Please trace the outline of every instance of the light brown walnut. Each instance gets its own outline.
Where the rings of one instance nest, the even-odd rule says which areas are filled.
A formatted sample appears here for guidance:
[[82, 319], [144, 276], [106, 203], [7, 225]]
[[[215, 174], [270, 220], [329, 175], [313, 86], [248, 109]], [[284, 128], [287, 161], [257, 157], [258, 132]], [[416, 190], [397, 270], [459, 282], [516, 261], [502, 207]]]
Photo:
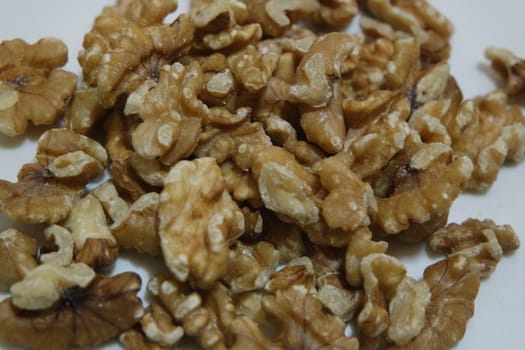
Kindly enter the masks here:
[[281, 333], [273, 342], [279, 346], [286, 349], [297, 349], [301, 348], [316, 349], [358, 349], [359, 345], [357, 339], [353, 337], [346, 337], [344, 333], [345, 324], [341, 319], [328, 313], [323, 310], [322, 304], [315, 295], [310, 292], [303, 286], [296, 285], [286, 289], [276, 291], [275, 296], [268, 296], [263, 298], [263, 307], [269, 317], [281, 326]]
[[506, 92], [511, 100], [519, 100], [525, 98], [525, 60], [517, 56], [512, 51], [502, 48], [490, 47], [485, 50], [485, 57], [490, 60], [492, 69], [500, 76], [504, 83]]
[[158, 0], [153, 2], [146, 0], [117, 0], [113, 6], [107, 6], [103, 8], [102, 15], [109, 16], [124, 17], [143, 26], [158, 24], [161, 24], [166, 16], [177, 9], [177, 0]]
[[316, 292], [316, 276], [313, 264], [310, 258], [306, 256], [301, 256], [290, 261], [278, 271], [274, 272], [265, 287], [265, 290], [274, 293], [280, 290], [287, 290], [295, 286], [306, 289], [308, 291], [314, 293]]
[[351, 320], [361, 303], [362, 298], [362, 294], [360, 290], [350, 289], [345, 280], [344, 271], [344, 256], [342, 251], [328, 248], [316, 249], [312, 255], [311, 259], [316, 276], [317, 296], [325, 308], [327, 308], [333, 314], [339, 317], [345, 322]]
[[357, 318], [357, 322], [360, 332], [368, 337], [373, 338], [378, 336], [385, 332], [390, 324], [390, 316], [388, 310], [388, 304], [394, 297], [400, 284], [406, 276], [406, 269], [402, 263], [392, 256], [381, 253], [373, 253], [364, 257], [361, 262], [361, 272], [363, 277], [364, 297], [364, 304]]
[[201, 119], [204, 114], [208, 113], [208, 107], [197, 98], [203, 86], [202, 68], [195, 62], [186, 67], [179, 63], [168, 66], [163, 66], [160, 70], [158, 84], [146, 84], [146, 93], [132, 93], [128, 99], [126, 108], [136, 110], [143, 122], [138, 124], [131, 134], [133, 149], [140, 155], [146, 159], [152, 159], [159, 158], [161, 162], [167, 165], [172, 165], [191, 154], [198, 143], [202, 123]]
[[75, 261], [82, 262], [94, 267], [109, 266], [117, 259], [119, 251], [119, 246], [108, 225], [107, 219], [102, 205], [98, 199], [92, 194], [88, 195], [76, 201], [64, 225], [72, 234], [75, 246]]
[[468, 156], [472, 161], [474, 165], [472, 177], [467, 185], [467, 189], [478, 192], [485, 192], [496, 179], [500, 168], [506, 162], [517, 162], [525, 159], [525, 118], [518, 106], [507, 107], [507, 97], [503, 91], [498, 90], [487, 95], [464, 101], [455, 115], [442, 121], [449, 133], [454, 151], [457, 156]]
[[318, 221], [320, 216], [320, 211], [316, 203], [315, 194], [318, 190], [320, 185], [316, 176], [309, 172], [300, 164], [295, 159], [291, 154], [279, 147], [272, 146], [264, 149], [257, 155], [253, 163], [252, 172], [257, 182], [261, 198], [266, 208], [271, 210], [285, 221], [304, 226]]
[[161, 194], [158, 212], [159, 218], [159, 232], [164, 259], [167, 266], [179, 281], [185, 281], [189, 279], [201, 288], [209, 288], [226, 273], [230, 246], [244, 231], [244, 216], [227, 191], [225, 182], [220, 169], [213, 158], [200, 158], [190, 161], [179, 161], [170, 171], [166, 179], [164, 188]]
[[236, 294], [249, 291], [263, 289], [270, 278], [270, 276], [277, 266], [279, 261], [279, 251], [275, 249], [273, 245], [265, 241], [261, 241], [255, 244], [245, 244], [239, 241], [230, 249], [227, 272], [222, 279], [229, 289], [232, 294]]
[[460, 224], [451, 223], [444, 227], [434, 232], [429, 238], [429, 245], [432, 251], [451, 255], [461, 255], [467, 258], [469, 262], [470, 269], [483, 277], [488, 275], [493, 272], [502, 257], [504, 252], [519, 248], [520, 242], [518, 237], [511, 226], [507, 225], [500, 226], [495, 224], [492, 220], [485, 220], [469, 219]]
[[161, 305], [158, 303], [154, 302], [145, 310], [144, 314], [139, 321], [142, 331], [148, 340], [164, 347], [174, 347], [182, 338], [184, 334], [184, 329], [180, 326], [175, 324], [175, 321], [168, 311]]
[[285, 2], [276, 0], [242, 0], [246, 5], [249, 11], [249, 16], [248, 21], [261, 24], [265, 36], [276, 37], [281, 36], [293, 23], [299, 19], [304, 18], [313, 13], [319, 9], [319, 3], [315, 0], [309, 0], [305, 1], [295, 0]]
[[384, 241], [376, 241], [372, 240], [372, 232], [367, 228], [361, 228], [352, 234], [351, 238], [346, 247], [345, 258], [345, 265], [346, 281], [353, 287], [361, 287], [363, 284], [363, 276], [361, 272], [361, 262], [363, 258], [371, 254], [378, 253], [386, 253], [388, 247], [388, 243]]
[[279, 252], [279, 264], [285, 264], [294, 259], [305, 255], [306, 250], [304, 241], [303, 240], [303, 235], [300, 228], [294, 224], [283, 222], [274, 215], [267, 212], [263, 212], [263, 217], [264, 239], [274, 245]]
[[[68, 266], [73, 262], [74, 250], [74, 240], [71, 232], [59, 225], [51, 225], [44, 230], [44, 234], [46, 241], [41, 249], [41, 253], [39, 259], [42, 264], [49, 264], [59, 266]], [[42, 253], [42, 249], [51, 245], [56, 246], [56, 250], [44, 253]]]
[[407, 344], [388, 347], [392, 350], [414, 350], [418, 349], [441, 350], [449, 349], [461, 339], [465, 332], [467, 321], [472, 317], [474, 310], [474, 300], [478, 292], [479, 284], [479, 276], [470, 270], [467, 258], [457, 255], [428, 266], [424, 272], [424, 280], [428, 285], [431, 295], [425, 314], [425, 324], [420, 334]]
[[106, 147], [110, 160], [110, 164], [108, 168], [116, 187], [123, 192], [133, 200], [137, 199], [144, 194], [154, 191], [156, 188], [148, 184], [138, 175], [137, 170], [131, 165], [131, 160], [135, 153], [132, 146], [130, 133], [135, 127], [135, 122], [128, 118], [121, 112], [115, 112], [110, 114], [104, 126], [106, 138], [105, 149]]
[[378, 210], [374, 222], [383, 231], [388, 234], [408, 233], [411, 229], [411, 223], [422, 224], [441, 218], [448, 213], [453, 201], [464, 188], [472, 173], [473, 164], [468, 157], [452, 158], [452, 149], [448, 145], [437, 143], [423, 144], [417, 135], [412, 132], [407, 139], [405, 148], [394, 157], [382, 170], [382, 174], [373, 186], [376, 193], [380, 192], [378, 200]]
[[64, 290], [55, 304], [48, 309], [29, 311], [23, 311], [15, 306], [11, 298], [6, 299], [0, 303], [0, 319], [4, 325], [0, 330], [0, 337], [13, 345], [34, 349], [47, 350], [66, 350], [72, 347], [94, 348], [111, 339], [133, 326], [143, 314], [142, 302], [136, 296], [141, 284], [139, 276], [131, 272], [127, 272], [107, 278], [98, 274], [85, 288], [75, 287]]
[[249, 45], [244, 49], [233, 54], [228, 57], [228, 65], [236, 80], [251, 93], [255, 94], [262, 90], [267, 84], [277, 67], [279, 55], [273, 52], [262, 52], [252, 45]]
[[120, 246], [124, 248], [132, 248], [142, 253], [147, 253], [153, 255], [161, 255], [160, 239], [158, 232], [158, 217], [157, 213], [160, 200], [160, 195], [154, 191], [143, 195], [130, 204], [121, 198], [114, 185], [109, 181], [96, 188], [93, 193], [101, 203], [112, 222], [110, 226], [111, 232]]
[[227, 161], [221, 164], [221, 171], [226, 182], [226, 186], [233, 198], [235, 200], [240, 203], [245, 201], [255, 208], [263, 207], [260, 197], [257, 185], [252, 175], [249, 171], [245, 171], [241, 169], [231, 161]]
[[0, 232], [0, 265], [2, 268], [0, 271], [0, 291], [4, 292], [9, 290], [11, 285], [21, 280], [32, 270], [37, 266], [36, 258], [38, 246], [37, 241], [29, 235], [13, 228], [9, 228]]
[[76, 89], [77, 79], [75, 74], [59, 69], [67, 63], [67, 48], [63, 42], [57, 39], [47, 38], [40, 40], [33, 44], [29, 44], [20, 39], [9, 40], [0, 42], [0, 133], [10, 136], [24, 134], [30, 122], [35, 125], [52, 125], [64, 112], [66, 103]]
[[448, 58], [450, 50], [449, 39], [453, 31], [453, 27], [452, 23], [426, 0], [408, 1], [399, 1], [393, 2], [389, 0], [366, 0], [359, 3], [366, 12], [381, 21], [391, 25], [395, 29], [405, 32], [417, 38], [421, 45], [421, 55], [423, 60], [432, 63]]
[[431, 298], [431, 293], [428, 285], [425, 280], [417, 281], [406, 275], [402, 282], [398, 285], [395, 296], [391, 300], [389, 304], [389, 309], [390, 323], [387, 330], [388, 339], [398, 345], [404, 345], [420, 334], [425, 324], [426, 310]]
[[313, 21], [319, 23], [328, 25], [337, 28], [343, 28], [348, 25], [358, 12], [357, 1], [355, 0], [319, 0], [320, 7], [319, 10], [313, 13]]
[[76, 198], [82, 195], [86, 184], [101, 174], [106, 166], [108, 161], [106, 150], [97, 141], [67, 129], [50, 129], [42, 134], [38, 142], [35, 162], [26, 164], [19, 171], [16, 183], [0, 180], [0, 188], [1, 210], [10, 217], [20, 222], [53, 224], [65, 219], [69, 213]]
[[104, 117], [107, 112], [102, 106], [101, 104], [95, 87], [86, 87], [75, 91], [71, 102], [64, 115], [64, 123], [66, 127], [80, 134], [86, 134], [91, 131], [96, 121]]
[[96, 88], [99, 102], [105, 108], [111, 107], [121, 95], [125, 96], [134, 91], [146, 80], [156, 80], [161, 67], [167, 64], [171, 64], [175, 57], [188, 49], [192, 42], [194, 29], [188, 14], [181, 14], [170, 26], [160, 23], [168, 11], [162, 10], [152, 17], [154, 23], [139, 20], [132, 12], [155, 10], [155, 6], [150, 8], [143, 3], [140, 7], [136, 7], [137, 1], [121, 2], [122, 8], [118, 9], [107, 8], [96, 19], [90, 32], [85, 35], [83, 42], [83, 48], [80, 52], [78, 58], [83, 71], [84, 79], [88, 86]]
[[155, 342], [150, 341], [138, 327], [134, 327], [120, 334], [119, 338], [119, 342], [122, 347], [126, 350], [170, 350], [169, 347], [165, 347]]

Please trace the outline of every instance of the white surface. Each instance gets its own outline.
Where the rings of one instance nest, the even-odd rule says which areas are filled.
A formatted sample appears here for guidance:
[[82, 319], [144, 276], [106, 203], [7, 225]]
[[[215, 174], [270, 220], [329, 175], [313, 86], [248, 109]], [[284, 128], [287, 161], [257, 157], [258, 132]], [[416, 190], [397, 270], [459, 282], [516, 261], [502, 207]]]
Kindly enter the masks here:
[[[495, 83], [487, 73], [487, 62], [483, 56], [484, 48], [490, 45], [506, 47], [525, 57], [523, 14], [525, 10], [525, 2], [516, 0], [479, 1], [433, 0], [432, 3], [452, 20], [455, 26], [451, 63], [453, 75], [457, 78], [466, 98], [487, 93], [495, 87]], [[525, 330], [523, 315], [525, 311], [525, 247], [502, 260], [494, 274], [482, 282], [476, 304], [475, 315], [469, 323], [465, 337], [454, 349], [518, 349], [523, 347], [522, 336]], [[90, 29], [93, 19], [104, 5], [113, 3], [113, 0], [88, 0], [82, 1], [60, 0], [19, 0], [15, 1], [2, 1], [0, 16], [0, 41], [20, 37], [31, 43], [46, 35], [62, 39], [69, 46], [70, 60], [66, 68], [77, 73], [81, 73], [75, 57], [81, 46], [83, 34]], [[525, 203], [525, 163], [515, 167], [503, 169], [489, 193], [480, 196], [464, 195], [457, 200], [451, 211], [450, 220], [458, 222], [468, 217], [491, 218], [501, 224], [512, 224], [523, 242], [525, 238], [525, 214], [523, 210]], [[0, 178], [14, 180], [21, 165], [32, 160], [34, 153], [34, 143], [40, 132], [33, 130], [28, 137], [18, 137], [11, 139], [0, 136]], [[402, 259], [407, 265], [411, 276], [420, 277], [423, 270], [430, 262], [422, 246], [418, 249], [410, 249], [403, 254]], [[143, 274], [148, 265], [147, 259], [134, 259], [132, 264], [129, 260], [120, 260], [114, 271], [134, 269]], [[0, 213], [0, 231], [12, 224]], [[187, 9], [187, 1], [180, 1], [180, 10]], [[117, 345], [109, 345], [103, 349], [118, 349]], [[8, 348], [0, 343], [1, 350]]]

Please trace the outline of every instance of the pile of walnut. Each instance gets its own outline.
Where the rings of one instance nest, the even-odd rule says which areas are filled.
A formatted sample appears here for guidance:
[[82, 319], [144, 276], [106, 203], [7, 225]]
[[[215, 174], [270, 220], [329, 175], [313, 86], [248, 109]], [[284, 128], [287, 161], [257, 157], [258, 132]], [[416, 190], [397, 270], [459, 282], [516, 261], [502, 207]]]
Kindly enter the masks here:
[[[463, 336], [482, 277], [492, 272], [505, 251], [518, 248], [520, 242], [511, 227], [473, 219], [460, 224], [446, 224], [450, 206], [462, 191], [487, 191], [503, 163], [525, 159], [525, 119], [516, 103], [525, 93], [525, 63], [506, 50], [491, 48], [486, 53], [509, 87], [465, 101], [447, 65], [452, 24], [426, 1], [352, 0], [195, 0], [190, 14], [180, 14], [173, 23], [165, 24], [163, 19], [177, 8], [176, 0], [118, 0], [114, 7], [105, 7], [84, 40], [78, 59], [84, 72], [81, 86], [75, 91], [77, 77], [59, 69], [66, 61], [66, 49], [59, 40], [44, 39], [31, 46], [21, 40], [3, 41], [0, 46], [0, 132], [10, 136], [23, 133], [29, 123], [51, 125], [63, 119], [63, 127], [46, 130], [39, 140], [35, 161], [21, 168], [17, 183], [0, 181], [0, 211], [20, 222], [45, 225], [43, 240], [11, 228], [0, 233], [0, 287], [12, 294], [0, 304], [0, 338], [25, 348], [61, 350], [76, 346], [91, 348], [118, 336], [125, 349], [173, 349], [180, 340], [189, 336], [204, 349], [448, 349]], [[142, 285], [139, 276], [131, 271], [109, 277], [103, 272], [119, 257], [119, 249], [130, 249], [165, 260], [165, 268], [148, 281], [148, 307], [136, 296]], [[387, 236], [410, 242], [427, 241], [430, 249], [447, 257], [427, 268], [421, 281], [409, 277], [403, 264], [388, 253]], [[331, 31], [346, 26], [360, 10], [362, 35]], [[90, 191], [85, 188], [107, 170], [111, 179]], [[354, 328], [352, 337], [345, 330], [349, 324]]]

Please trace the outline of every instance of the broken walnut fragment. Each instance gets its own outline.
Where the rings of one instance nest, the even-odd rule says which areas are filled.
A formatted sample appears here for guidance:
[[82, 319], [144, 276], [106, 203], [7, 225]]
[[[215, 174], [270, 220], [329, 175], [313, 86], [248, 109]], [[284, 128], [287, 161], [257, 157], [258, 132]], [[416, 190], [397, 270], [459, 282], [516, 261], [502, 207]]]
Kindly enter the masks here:
[[469, 260], [470, 269], [483, 277], [488, 275], [493, 272], [503, 255], [504, 251], [514, 250], [518, 248], [520, 244], [519, 238], [510, 225], [498, 226], [491, 220], [483, 220], [469, 219], [460, 224], [456, 224], [452, 223], [434, 232], [429, 238], [429, 246], [432, 251], [440, 253], [446, 253], [450, 256], [457, 255], [461, 255], [465, 257]]
[[225, 181], [220, 168], [214, 159], [205, 157], [190, 161], [182, 160], [172, 167], [165, 181], [165, 185], [160, 197], [160, 203], [158, 211], [159, 219], [159, 232], [164, 259], [167, 266], [177, 279], [182, 282], [190, 280], [201, 288], [209, 288], [221, 277], [226, 273], [230, 246], [244, 231], [244, 217], [241, 211], [227, 190]]
[[31, 236], [13, 228], [0, 232], [0, 267], [0, 292], [8, 291], [12, 284], [21, 280], [32, 270], [37, 266], [36, 258], [38, 247], [37, 241]]
[[108, 277], [98, 275], [85, 287], [77, 286], [63, 290], [59, 297], [58, 301], [49, 308], [33, 311], [20, 309], [14, 305], [11, 298], [6, 299], [0, 303], [0, 321], [3, 325], [0, 329], [0, 337], [12, 344], [32, 349], [45, 350], [66, 350], [76, 346], [86, 348], [94, 348], [131, 328], [143, 314], [143, 310], [141, 302], [136, 296], [141, 284], [139, 276], [130, 272]]
[[66, 102], [72, 95], [76, 88], [77, 78], [75, 74], [59, 69], [67, 60], [67, 48], [63, 42], [57, 39], [45, 38], [33, 44], [29, 44], [20, 39], [0, 42], [0, 133], [10, 136], [23, 134], [31, 121], [34, 125], [52, 125], [64, 112]]
[[506, 92], [511, 100], [519, 100], [525, 98], [525, 60], [517, 56], [509, 50], [502, 48], [490, 47], [485, 50], [485, 56], [491, 61], [491, 65], [493, 69], [504, 81]]

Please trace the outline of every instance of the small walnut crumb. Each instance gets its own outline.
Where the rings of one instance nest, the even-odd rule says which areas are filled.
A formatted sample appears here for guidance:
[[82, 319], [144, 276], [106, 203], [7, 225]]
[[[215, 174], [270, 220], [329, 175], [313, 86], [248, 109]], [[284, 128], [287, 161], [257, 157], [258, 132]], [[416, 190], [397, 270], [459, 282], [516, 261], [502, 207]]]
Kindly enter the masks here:
[[225, 182], [220, 169], [213, 158], [199, 158], [192, 161], [179, 161], [170, 171], [166, 179], [164, 188], [161, 194], [158, 212], [159, 218], [159, 232], [164, 259], [168, 267], [179, 281], [185, 281], [189, 278], [201, 288], [211, 287], [226, 271], [229, 251], [229, 247], [237, 237], [244, 233], [244, 216], [227, 191]]
[[77, 78], [75, 74], [58, 69], [67, 62], [67, 49], [64, 43], [58, 39], [46, 38], [40, 40], [34, 44], [29, 44], [20, 39], [0, 42], [0, 133], [10, 136], [20, 135], [24, 133], [30, 121], [35, 125], [52, 125], [62, 115], [67, 101], [72, 95], [76, 88]]
[[493, 272], [503, 255], [503, 251], [513, 250], [518, 248], [520, 244], [519, 238], [510, 225], [498, 226], [491, 220], [483, 220], [469, 219], [460, 224], [456, 224], [452, 223], [441, 229], [434, 232], [429, 239], [429, 245], [433, 252], [446, 253], [453, 255], [461, 255], [465, 257], [469, 260], [470, 269], [482, 276], [486, 276]]
[[436, 350], [449, 349], [463, 337], [466, 327], [467, 321], [472, 317], [474, 309], [474, 300], [477, 294], [480, 281], [478, 275], [470, 270], [467, 258], [460, 255], [455, 255], [427, 267], [424, 272], [424, 280], [428, 285], [431, 295], [425, 314], [425, 324], [420, 334], [407, 344], [390, 347], [391, 350], [406, 350], [429, 349]]
[[0, 320], [4, 326], [0, 328], [0, 337], [17, 346], [28, 348], [44, 350], [66, 350], [73, 347], [94, 348], [128, 330], [136, 323], [143, 313], [142, 303], [136, 296], [141, 284], [139, 276], [129, 271], [112, 277], [95, 276], [89, 285], [83, 288], [77, 286], [63, 290], [57, 302], [47, 309], [30, 311], [24, 311], [16, 307], [11, 298], [6, 299], [0, 303]]
[[38, 246], [36, 240], [31, 236], [13, 228], [0, 232], [0, 266], [3, 266], [0, 270], [0, 292], [8, 291], [12, 284], [21, 280], [32, 270], [37, 266], [36, 258]]

